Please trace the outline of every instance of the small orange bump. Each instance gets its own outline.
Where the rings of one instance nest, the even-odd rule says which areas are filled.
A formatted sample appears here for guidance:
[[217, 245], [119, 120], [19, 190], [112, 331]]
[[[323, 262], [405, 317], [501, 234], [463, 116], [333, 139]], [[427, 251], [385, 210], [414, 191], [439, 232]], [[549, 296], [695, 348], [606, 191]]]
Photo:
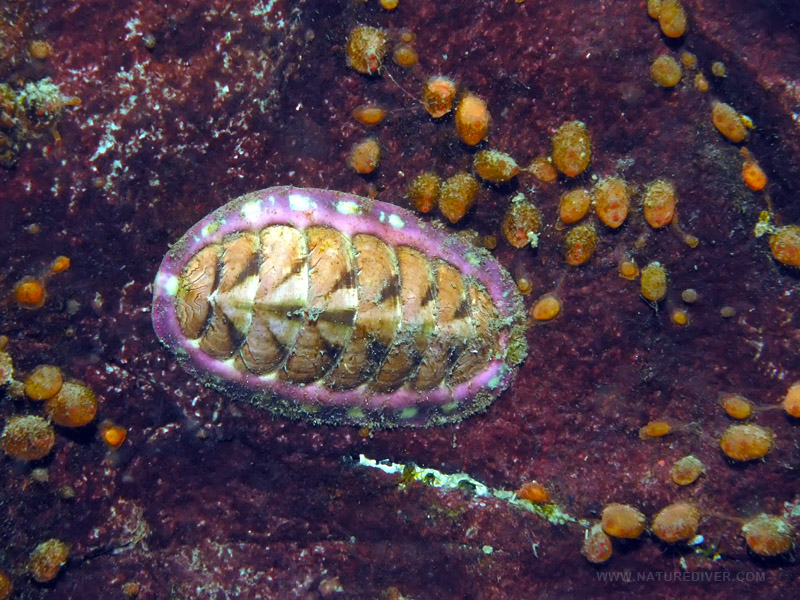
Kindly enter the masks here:
[[441, 212], [450, 222], [454, 224], [460, 221], [466, 214], [474, 204], [479, 190], [479, 184], [471, 174], [462, 172], [455, 175], [447, 179], [442, 185], [440, 189], [439, 202], [439, 208]]
[[670, 476], [672, 481], [677, 485], [683, 486], [691, 484], [699, 478], [705, 471], [705, 467], [701, 461], [692, 455], [688, 455], [675, 462], [670, 470]]
[[456, 128], [462, 141], [468, 145], [473, 146], [481, 142], [487, 135], [491, 119], [487, 106], [484, 100], [471, 93], [467, 93], [461, 100], [456, 110], [455, 119]]
[[783, 401], [783, 407], [785, 412], [790, 416], [796, 418], [800, 418], [800, 382], [793, 383], [787, 392], [787, 393]]
[[46, 411], [55, 424], [70, 428], [81, 427], [94, 420], [97, 410], [97, 401], [94, 392], [83, 384], [72, 382], [65, 382], [55, 396], [48, 400], [45, 406]]
[[663, 421], [651, 421], [639, 429], [639, 438], [645, 440], [664, 437], [673, 431], [673, 430], [669, 422]]
[[707, 92], [710, 88], [709, 82], [703, 73], [696, 73], [694, 80], [694, 86], [697, 91], [702, 92]]
[[557, 169], [569, 177], [575, 177], [585, 171], [591, 162], [592, 154], [592, 148], [591, 139], [585, 124], [579, 121], [570, 121], [562, 124], [555, 133], [552, 139], [552, 159]]
[[602, 222], [607, 226], [613, 229], [619, 228], [627, 217], [630, 207], [630, 193], [627, 185], [624, 180], [618, 177], [611, 177], [601, 180], [594, 188], [595, 206], [595, 211]]
[[613, 503], [605, 506], [602, 512], [601, 522], [602, 528], [608, 535], [619, 538], [634, 539], [640, 536], [645, 529], [646, 521], [645, 517], [639, 510], [632, 506], [617, 503]]
[[550, 157], [544, 156], [540, 156], [533, 160], [527, 169], [532, 175], [541, 181], [547, 183], [554, 182], [557, 178], [557, 171]]
[[376, 125], [382, 122], [386, 115], [386, 110], [378, 104], [364, 104], [357, 107], [352, 111], [352, 115], [355, 120], [363, 124], [370, 126]]
[[26, 379], [24, 383], [24, 391], [27, 396], [33, 400], [42, 401], [53, 397], [61, 389], [63, 382], [63, 377], [59, 368], [52, 365], [38, 365]]
[[392, 10], [396, 9], [399, 3], [399, 0], [380, 0], [380, 4], [382, 8], [388, 11], [392, 11]]
[[0, 600], [8, 600], [13, 592], [14, 591], [13, 584], [9, 576], [4, 572], [0, 570]]
[[661, 263], [657, 262], [651, 262], [641, 272], [640, 288], [642, 296], [646, 299], [652, 302], [658, 302], [664, 299], [667, 293], [668, 280], [667, 271]]
[[59, 273], [65, 271], [69, 269], [71, 265], [71, 261], [69, 257], [62, 255], [56, 257], [52, 263], [50, 269], [52, 273]]
[[53, 538], [40, 543], [31, 554], [27, 565], [28, 571], [32, 578], [39, 583], [43, 583], [48, 582], [54, 579], [65, 565], [71, 548], [64, 541]]
[[452, 110], [457, 90], [455, 82], [448, 77], [440, 76], [435, 76], [428, 79], [423, 90], [422, 101], [423, 105], [429, 114], [434, 118], [441, 118]]
[[680, 82], [682, 75], [682, 66], [672, 57], [666, 54], [658, 57], [654, 60], [650, 67], [650, 74], [652, 79], [656, 85], [666, 88], [670, 88], [675, 86]]
[[99, 424], [98, 429], [103, 441], [108, 445], [111, 450], [115, 450], [119, 448], [125, 440], [127, 436], [127, 429], [117, 424], [110, 420], [105, 420]]
[[795, 531], [789, 522], [781, 516], [770, 515], [762, 513], [745, 523], [741, 530], [751, 551], [761, 556], [777, 556], [789, 552], [795, 545]]
[[618, 265], [618, 272], [621, 277], [628, 280], [635, 280], [639, 276], [640, 270], [634, 259], [626, 258], [621, 259]]
[[347, 51], [348, 64], [358, 72], [369, 75], [374, 75], [380, 72], [386, 52], [386, 34], [384, 30], [367, 26], [359, 26], [352, 29], [349, 35], [347, 43]]
[[653, 520], [651, 528], [654, 535], [662, 541], [668, 543], [673, 543], [690, 540], [696, 535], [699, 525], [700, 514], [696, 507], [686, 502], [678, 502], [667, 506], [660, 511]]
[[674, 218], [677, 200], [677, 194], [673, 185], [669, 182], [665, 180], [657, 180], [648, 185], [645, 192], [643, 204], [644, 216], [649, 225], [654, 228], [661, 228], [671, 223]]
[[407, 190], [407, 197], [419, 213], [427, 213], [431, 211], [436, 204], [439, 196], [442, 182], [440, 177], [433, 172], [426, 172], [416, 177], [410, 184]]
[[673, 323], [679, 326], [684, 326], [688, 325], [689, 321], [688, 312], [684, 309], [673, 309], [670, 314], [670, 317]]
[[720, 102], [714, 102], [712, 109], [712, 122], [719, 132], [727, 139], [735, 143], [743, 142], [747, 135], [747, 130], [740, 114], [730, 105]]
[[515, 160], [508, 154], [495, 150], [484, 150], [476, 153], [473, 162], [473, 166], [477, 174], [484, 180], [494, 183], [503, 183], [508, 181], [517, 175], [520, 170]]
[[796, 225], [787, 225], [776, 229], [769, 239], [769, 244], [773, 257], [779, 262], [786, 265], [794, 267], [800, 267], [800, 226]]
[[29, 52], [32, 57], [39, 60], [45, 60], [49, 58], [53, 55], [53, 49], [49, 43], [43, 40], [34, 40], [29, 43]]
[[55, 444], [55, 434], [51, 425], [41, 417], [33, 415], [17, 415], [9, 418], [0, 438], [0, 445], [5, 453], [16, 459], [24, 461], [31, 461], [41, 459], [49, 454]]
[[531, 293], [533, 287], [532, 283], [528, 278], [524, 277], [520, 277], [517, 281], [517, 286], [519, 290], [522, 295], [527, 295]]
[[565, 247], [565, 257], [569, 266], [578, 266], [584, 264], [590, 259], [594, 252], [597, 244], [597, 234], [594, 226], [590, 223], [580, 223], [568, 231], [565, 237], [564, 243]]
[[742, 177], [748, 188], [754, 191], [760, 191], [764, 189], [768, 182], [766, 175], [756, 160], [752, 156], [746, 148], [742, 148], [740, 152], [745, 161], [742, 167]]
[[763, 457], [773, 448], [775, 436], [770, 430], [754, 424], [734, 425], [728, 428], [720, 440], [720, 446], [724, 454], [735, 461], [746, 461], [755, 460]]
[[502, 224], [503, 232], [508, 242], [515, 248], [522, 248], [529, 244], [535, 248], [538, 244], [538, 235], [541, 225], [541, 216], [536, 206], [527, 200], [523, 194], [519, 193], [512, 199], [511, 204]]
[[531, 501], [535, 503], [544, 503], [549, 502], [550, 498], [546, 488], [541, 484], [535, 481], [531, 481], [522, 485], [520, 489], [515, 492], [518, 498]]
[[747, 419], [752, 413], [752, 405], [749, 400], [743, 396], [733, 393], [726, 393], [721, 396], [720, 402], [724, 410], [729, 417], [739, 420]]
[[531, 314], [535, 321], [547, 321], [551, 320], [560, 314], [562, 307], [561, 303], [558, 298], [550, 294], [546, 294], [537, 300], [531, 309]]
[[687, 28], [687, 15], [682, 3], [678, 0], [661, 0], [657, 18], [662, 31], [664, 35], [670, 38], [677, 38], [683, 36]]
[[578, 222], [587, 214], [591, 204], [592, 198], [591, 194], [587, 189], [579, 188], [570, 191], [561, 196], [559, 207], [559, 215], [562, 222], [566, 224], [572, 224]]
[[46, 289], [42, 280], [31, 277], [25, 277], [16, 284], [13, 294], [15, 300], [20, 307], [28, 309], [35, 309], [39, 308], [43, 305], [46, 298]]
[[584, 557], [590, 562], [594, 564], [599, 564], [607, 561], [611, 557], [613, 550], [611, 540], [606, 532], [604, 532], [601, 525], [596, 524], [586, 533], [581, 551]]
[[368, 138], [353, 146], [348, 162], [352, 169], [359, 174], [368, 174], [373, 172], [378, 166], [380, 162], [380, 147], [377, 141], [373, 138]]
[[417, 64], [418, 60], [418, 55], [414, 48], [410, 44], [401, 43], [396, 46], [393, 52], [392, 58], [394, 63], [403, 68], [409, 69]]

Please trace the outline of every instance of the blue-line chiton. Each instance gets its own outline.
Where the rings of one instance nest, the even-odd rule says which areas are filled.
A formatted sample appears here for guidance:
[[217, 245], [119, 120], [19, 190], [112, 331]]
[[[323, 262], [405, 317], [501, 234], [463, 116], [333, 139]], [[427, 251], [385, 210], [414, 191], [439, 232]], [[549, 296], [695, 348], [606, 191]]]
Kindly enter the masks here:
[[393, 205], [330, 190], [278, 187], [247, 194], [221, 207], [192, 227], [166, 254], [154, 283], [153, 322], [158, 337], [191, 374], [227, 395], [250, 402], [284, 416], [320, 423], [363, 425], [378, 427], [439, 425], [457, 421], [483, 409], [509, 385], [526, 351], [523, 304], [510, 276], [491, 255]]

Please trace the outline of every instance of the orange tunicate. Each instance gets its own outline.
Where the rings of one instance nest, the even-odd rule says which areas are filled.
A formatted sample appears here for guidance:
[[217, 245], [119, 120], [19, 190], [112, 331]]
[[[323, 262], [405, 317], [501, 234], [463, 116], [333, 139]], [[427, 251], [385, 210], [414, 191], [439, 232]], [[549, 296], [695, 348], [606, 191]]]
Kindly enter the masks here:
[[15, 300], [20, 307], [28, 309], [36, 309], [43, 306], [46, 296], [46, 292], [44, 284], [42, 280], [31, 277], [25, 277], [16, 284], [13, 294]]
[[729, 417], [739, 420], [747, 419], [752, 414], [752, 403], [743, 396], [733, 393], [727, 393], [722, 395], [720, 402], [724, 410]]
[[29, 43], [28, 49], [31, 56], [36, 59], [41, 60], [45, 60], [53, 55], [53, 49], [49, 43], [43, 40], [34, 40]]
[[597, 234], [594, 226], [590, 223], [581, 223], [569, 230], [565, 237], [565, 257], [569, 265], [574, 266], [578, 266], [587, 262], [591, 257], [595, 250], [597, 242]]
[[529, 244], [535, 248], [538, 244], [538, 234], [541, 224], [541, 217], [537, 208], [530, 202], [526, 200], [524, 195], [519, 193], [512, 199], [511, 204], [502, 224], [503, 232], [509, 244], [516, 248], [522, 248]]
[[650, 74], [653, 81], [659, 86], [669, 88], [676, 86], [679, 83], [682, 76], [682, 69], [680, 64], [672, 57], [668, 55], [661, 55], [654, 60], [650, 68]]
[[440, 191], [439, 204], [439, 208], [441, 212], [451, 223], [455, 224], [461, 220], [474, 204], [479, 189], [479, 185], [476, 179], [469, 173], [461, 172], [447, 179], [442, 185]]
[[560, 314], [562, 306], [560, 300], [552, 294], [546, 294], [537, 300], [531, 309], [531, 315], [535, 321], [547, 321], [551, 320]]
[[503, 183], [508, 181], [517, 175], [520, 169], [515, 160], [508, 154], [495, 150], [484, 150], [476, 153], [473, 162], [473, 166], [477, 174], [484, 180], [494, 183]]
[[554, 182], [557, 178], [557, 171], [550, 157], [542, 156], [536, 158], [532, 161], [527, 169], [532, 175], [541, 181], [547, 183]]
[[684, 50], [681, 54], [681, 62], [683, 66], [687, 69], [691, 70], [697, 68], [698, 60], [696, 55], [692, 53]]
[[742, 168], [742, 177], [748, 188], [754, 191], [761, 191], [767, 186], [767, 176], [756, 161], [746, 161]]
[[658, 12], [658, 17], [659, 24], [664, 35], [670, 38], [677, 38], [683, 36], [687, 27], [687, 16], [684, 8], [682, 4], [679, 0], [662, 0], [660, 4], [660, 9]]
[[527, 295], [531, 293], [533, 285], [531, 281], [526, 277], [520, 277], [517, 281], [517, 286], [519, 290], [522, 295]]
[[66, 563], [70, 549], [66, 542], [53, 538], [41, 543], [34, 549], [29, 558], [27, 566], [28, 572], [34, 580], [40, 583], [48, 582], [54, 579]]
[[662, 0], [647, 0], [647, 8], [649, 16], [654, 19], [658, 19], [661, 10], [661, 6]]
[[559, 207], [559, 215], [562, 222], [566, 224], [572, 224], [581, 220], [588, 212], [591, 205], [592, 197], [590, 192], [582, 188], [578, 188], [570, 191], [561, 196]]
[[351, 168], [358, 174], [368, 174], [373, 172], [378, 166], [380, 162], [380, 147], [376, 139], [372, 138], [368, 138], [353, 146], [348, 161]]
[[602, 512], [601, 523], [603, 531], [613, 537], [631, 539], [639, 537], [644, 530], [646, 525], [646, 518], [639, 510], [632, 506], [617, 503], [613, 503], [605, 506]]
[[113, 421], [106, 419], [97, 426], [101, 437], [106, 444], [113, 450], [115, 450], [120, 447], [127, 437], [127, 429], [114, 423]]
[[663, 437], [672, 432], [672, 427], [667, 421], [651, 421], [639, 429], [639, 438], [645, 440]]
[[399, 0], [380, 0], [380, 4], [383, 9], [390, 11], [396, 9], [399, 3]]
[[496, 235], [490, 234], [483, 237], [482, 242], [483, 247], [488, 250], [492, 250], [496, 249], [497, 245], [497, 240]]
[[460, 137], [464, 143], [472, 146], [481, 142], [487, 134], [490, 122], [490, 114], [484, 100], [471, 93], [467, 93], [461, 100], [456, 110], [455, 119], [456, 127]]
[[769, 515], [765, 513], [761, 513], [743, 525], [742, 530], [746, 542], [751, 551], [761, 556], [777, 556], [790, 551], [795, 546], [795, 531], [789, 522], [781, 516]]
[[713, 61], [711, 68], [712, 73], [715, 77], [722, 78], [727, 77], [727, 68], [723, 62], [719, 61]]
[[728, 428], [720, 440], [720, 446], [724, 454], [735, 461], [747, 461], [762, 458], [772, 449], [775, 436], [770, 430], [754, 424], [734, 425]]
[[72, 428], [84, 426], [94, 419], [97, 409], [97, 402], [95, 394], [83, 384], [71, 382], [65, 382], [58, 393], [46, 403], [45, 409], [52, 421], [59, 425]]
[[705, 77], [703, 73], [696, 73], [694, 80], [694, 86], [697, 91], [702, 92], [706, 92], [711, 88], [706, 77]]
[[785, 412], [790, 416], [796, 418], [800, 418], [800, 382], [797, 382], [791, 385], [783, 401], [783, 407]]
[[677, 485], [684, 486], [692, 483], [698, 479], [705, 471], [705, 467], [701, 461], [692, 455], [687, 455], [674, 463], [670, 470], [670, 479]]
[[581, 551], [582, 555], [590, 562], [594, 564], [602, 563], [606, 561], [612, 556], [613, 548], [611, 540], [599, 524], [595, 524], [591, 529], [586, 532], [584, 541]]
[[769, 244], [773, 257], [779, 262], [786, 265], [794, 267], [800, 267], [800, 226], [796, 225], [787, 225], [776, 229], [770, 237]]
[[424, 107], [433, 118], [439, 118], [445, 115], [451, 111], [455, 98], [457, 90], [455, 82], [448, 77], [440, 76], [435, 76], [428, 79], [423, 90], [422, 101]]
[[430, 212], [436, 204], [438, 199], [442, 182], [440, 177], [435, 172], [425, 172], [414, 179], [410, 184], [407, 191], [407, 197], [418, 212], [425, 213]]
[[63, 381], [62, 373], [58, 367], [51, 365], [38, 365], [26, 379], [24, 383], [24, 391], [27, 396], [33, 400], [46, 400], [52, 397], [61, 389]]
[[382, 106], [375, 104], [364, 104], [357, 107], [352, 111], [352, 115], [355, 120], [363, 124], [371, 126], [376, 125], [383, 121], [386, 115], [386, 111]]
[[349, 65], [359, 72], [368, 75], [379, 74], [386, 52], [387, 37], [384, 30], [368, 26], [357, 26], [351, 30], [348, 38], [346, 51]]
[[60, 255], [53, 260], [50, 267], [51, 273], [59, 273], [67, 270], [70, 268], [71, 264], [70, 258], [64, 255]]
[[401, 43], [396, 46], [393, 52], [393, 62], [399, 66], [407, 69], [416, 65], [418, 61], [418, 54], [410, 44]]
[[628, 280], [635, 280], [639, 276], [640, 270], [634, 259], [624, 257], [626, 258], [621, 259], [618, 265], [618, 272], [621, 277]]
[[552, 138], [552, 159], [557, 169], [569, 177], [574, 177], [584, 172], [591, 162], [592, 150], [591, 140], [585, 124], [579, 121], [569, 121], [561, 125]]
[[725, 103], [719, 102], [714, 102], [712, 109], [712, 121], [714, 125], [721, 134], [729, 140], [735, 143], [743, 142], [747, 135], [747, 130], [743, 122], [740, 114], [731, 106]]
[[0, 445], [5, 453], [16, 459], [26, 461], [38, 460], [49, 454], [55, 444], [55, 434], [51, 425], [41, 417], [33, 415], [17, 415], [9, 418], [0, 438]]
[[666, 296], [668, 279], [666, 269], [658, 262], [651, 262], [641, 272], [640, 288], [642, 296], [646, 299], [652, 302], [659, 302]]
[[536, 503], [545, 503], [549, 501], [549, 495], [545, 487], [541, 484], [535, 481], [531, 481], [522, 485], [520, 489], [515, 492], [518, 498], [530, 501]]
[[13, 585], [11, 580], [9, 576], [4, 572], [0, 570], [0, 600], [8, 600], [13, 592]]
[[689, 322], [688, 312], [684, 309], [673, 309], [670, 314], [670, 317], [673, 323], [680, 326], [686, 326]]
[[665, 180], [658, 180], [648, 185], [646, 189], [643, 202], [644, 216], [649, 225], [654, 228], [661, 228], [671, 223], [674, 217], [677, 198], [676, 190], [672, 184]]
[[672, 543], [690, 540], [697, 534], [700, 514], [696, 507], [686, 502], [677, 502], [662, 509], [655, 517], [650, 528], [655, 536], [665, 543]]
[[595, 210], [601, 221], [608, 227], [615, 229], [621, 226], [627, 217], [630, 207], [630, 194], [627, 185], [624, 180], [618, 177], [611, 177], [601, 180], [594, 188]]

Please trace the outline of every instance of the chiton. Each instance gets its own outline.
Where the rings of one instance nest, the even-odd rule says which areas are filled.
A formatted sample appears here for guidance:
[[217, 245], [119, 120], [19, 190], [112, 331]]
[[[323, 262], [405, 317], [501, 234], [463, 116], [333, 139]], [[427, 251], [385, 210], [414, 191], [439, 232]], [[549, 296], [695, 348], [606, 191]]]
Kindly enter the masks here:
[[153, 322], [158, 337], [192, 375], [225, 394], [291, 418], [300, 418], [316, 423], [366, 425], [372, 428], [439, 425], [457, 421], [486, 408], [510, 383], [526, 352], [522, 301], [508, 273], [486, 252], [394, 205], [329, 190], [275, 187], [248, 194], [225, 204], [192, 227], [166, 254], [154, 283]]

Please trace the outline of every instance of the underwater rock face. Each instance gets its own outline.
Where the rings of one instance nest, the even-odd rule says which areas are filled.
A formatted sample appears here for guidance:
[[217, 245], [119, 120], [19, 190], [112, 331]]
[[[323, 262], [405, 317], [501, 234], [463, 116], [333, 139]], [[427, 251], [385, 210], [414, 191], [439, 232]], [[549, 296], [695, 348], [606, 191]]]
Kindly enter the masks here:
[[169, 250], [156, 277], [152, 319], [159, 338], [197, 377], [220, 390], [286, 416], [322, 423], [367, 425], [376, 428], [399, 425], [421, 426], [454, 422], [485, 408], [509, 383], [525, 352], [523, 303], [510, 276], [489, 253], [432, 227], [407, 211], [390, 204], [326, 190], [283, 187], [261, 190], [231, 201], [196, 224]]

